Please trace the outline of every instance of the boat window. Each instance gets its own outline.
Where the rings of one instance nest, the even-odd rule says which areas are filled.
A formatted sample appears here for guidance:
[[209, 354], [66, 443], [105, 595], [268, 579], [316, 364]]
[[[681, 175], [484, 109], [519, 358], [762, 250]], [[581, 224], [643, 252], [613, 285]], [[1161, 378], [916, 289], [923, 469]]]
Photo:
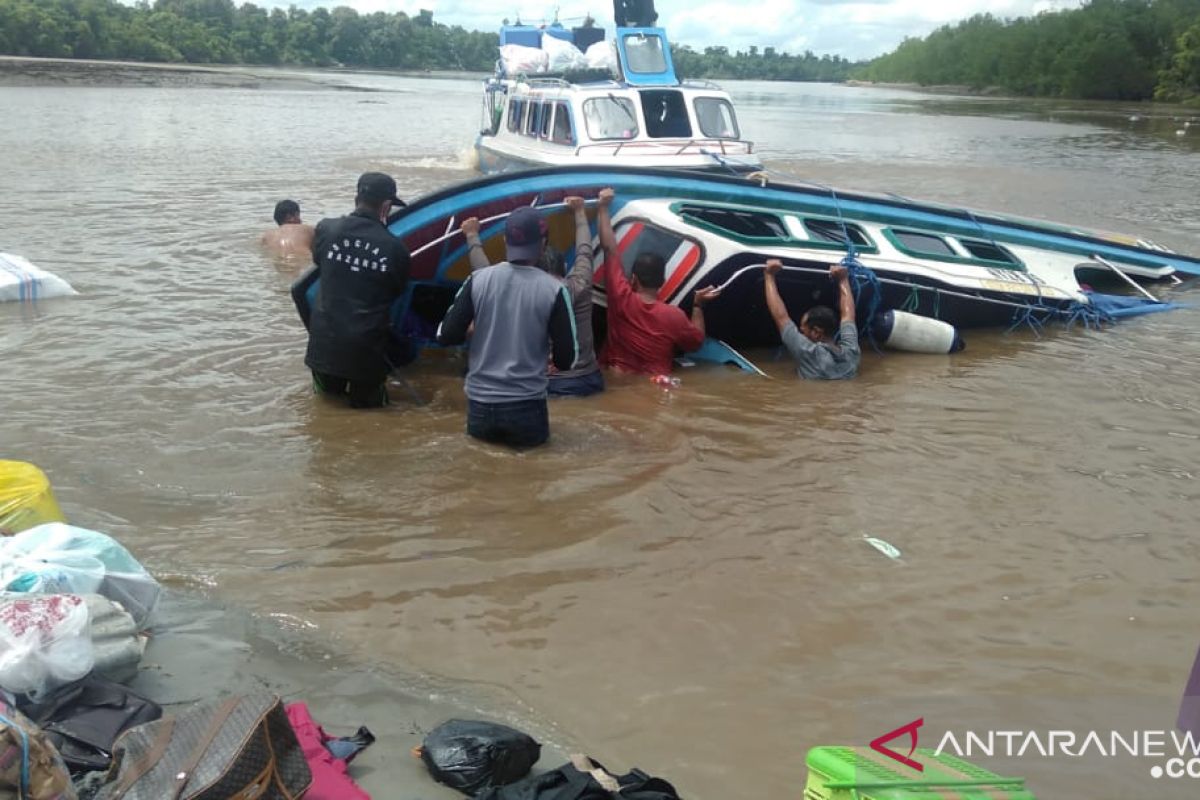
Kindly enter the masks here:
[[972, 257], [983, 260], [1002, 262], [1013, 264], [1019, 263], [1013, 255], [1001, 246], [991, 242], [979, 240], [959, 239], [959, 241]]
[[638, 135], [639, 130], [633, 102], [629, 98], [610, 95], [606, 97], [589, 99], [584, 102], [583, 110], [587, 132], [592, 140], [632, 139]]
[[785, 226], [776, 215], [762, 212], [703, 206], [683, 205], [678, 208], [679, 214], [707, 224], [737, 236], [761, 238], [789, 238]]
[[623, 41], [626, 58], [625, 68], [634, 73], [658, 74], [668, 71], [662, 40], [659, 36], [648, 36], [641, 34], [627, 34]]
[[814, 241], [833, 243], [845, 246], [847, 234], [854, 245], [860, 247], [869, 247], [874, 246], [862, 229], [853, 224], [846, 223], [843, 231], [843, 223], [833, 220], [807, 218], [803, 220], [805, 230]]
[[647, 135], [653, 138], [689, 138], [692, 134], [686, 106], [686, 102], [682, 93], [676, 90], [643, 90], [639, 92], [647, 128]]
[[571, 117], [568, 105], [560, 102], [555, 105], [555, 110], [552, 140], [556, 143], [569, 145], [574, 143], [574, 137]]
[[540, 131], [540, 137], [544, 139], [548, 139], [550, 134], [554, 105], [549, 103], [544, 103], [541, 108]]
[[892, 230], [891, 232], [899, 244], [904, 248], [919, 253], [942, 256], [958, 257], [956, 253], [942, 237], [936, 235], [914, 231], [902, 230]]
[[721, 98], [707, 97], [700, 97], [695, 99], [694, 104], [698, 124], [703, 135], [710, 138], [737, 139], [739, 135], [736, 119], [731, 103]]
[[531, 101], [527, 104], [529, 106], [525, 121], [523, 133], [528, 136], [536, 136], [538, 128], [538, 118], [542, 108], [541, 103], [535, 101]]
[[515, 133], [520, 130], [522, 116], [524, 109], [524, 101], [519, 99], [513, 99], [510, 103], [507, 127], [509, 131]]

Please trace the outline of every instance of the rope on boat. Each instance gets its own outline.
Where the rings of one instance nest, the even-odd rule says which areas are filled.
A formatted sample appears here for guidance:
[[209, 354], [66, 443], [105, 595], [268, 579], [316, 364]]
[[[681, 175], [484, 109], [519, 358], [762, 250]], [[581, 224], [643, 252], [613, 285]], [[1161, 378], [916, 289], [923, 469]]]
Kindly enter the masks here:
[[[1040, 313], [1048, 317], [1053, 316], [1061, 317], [1068, 322], [1084, 322], [1085, 324], [1110, 321], [1111, 315], [1107, 315], [1088, 303], [1082, 303], [1075, 301], [1064, 307], [1014, 302], [961, 291], [929, 286], [891, 278], [877, 278], [878, 282], [882, 284], [906, 287], [911, 290], [910, 300], [918, 295], [921, 290], [933, 292], [935, 299], [935, 315], [939, 311], [940, 299], [943, 295], [1010, 308], [1016, 312], [1014, 316], [1022, 312]], [[765, 263], [749, 264], [739, 269], [717, 288], [723, 290], [749, 272], [765, 268]], [[789, 266], [785, 265], [782, 271], [821, 275], [828, 275], [827, 270], [818, 268]]]

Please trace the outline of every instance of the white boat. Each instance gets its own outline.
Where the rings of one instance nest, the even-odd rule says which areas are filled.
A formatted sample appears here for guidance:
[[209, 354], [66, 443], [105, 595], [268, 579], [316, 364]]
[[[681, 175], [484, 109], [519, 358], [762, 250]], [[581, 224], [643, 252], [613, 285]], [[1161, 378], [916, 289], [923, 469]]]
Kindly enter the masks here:
[[[655, 27], [616, 27], [616, 41], [601, 47], [612, 55], [603, 66], [590, 69], [570, 69], [558, 73], [526, 72], [501, 58], [494, 76], [484, 83], [482, 127], [476, 143], [480, 169], [488, 174], [544, 166], [591, 166], [673, 168], [727, 172], [748, 172], [762, 168], [751, 141], [744, 139], [729, 94], [712, 82], [677, 79], [665, 30]], [[500, 28], [501, 51], [509, 45], [557, 49], [604, 41], [602, 28], [534, 27], [517, 25]]]

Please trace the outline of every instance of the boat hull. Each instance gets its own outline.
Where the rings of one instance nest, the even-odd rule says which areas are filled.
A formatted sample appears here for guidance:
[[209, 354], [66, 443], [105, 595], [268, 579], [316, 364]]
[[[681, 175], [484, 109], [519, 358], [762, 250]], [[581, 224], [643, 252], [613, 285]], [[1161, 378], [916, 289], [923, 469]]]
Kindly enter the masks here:
[[[1200, 276], [1200, 258], [1139, 246], [1135, 239], [889, 197], [834, 191], [827, 187], [802, 184], [761, 184], [738, 177], [673, 170], [577, 165], [492, 175], [449, 187], [417, 199], [390, 224], [390, 231], [404, 240], [412, 253], [411, 286], [392, 314], [396, 330], [429, 337], [470, 268], [459, 226], [468, 216], [482, 219], [485, 251], [493, 263], [504, 259], [503, 218], [519, 206], [545, 207], [552, 241], [569, 256], [575, 230], [568, 214], [561, 213], [564, 197], [577, 194], [593, 200], [602, 188], [611, 187], [618, 193], [614, 211], [631, 202], [676, 200], [750, 205], [799, 214], [809, 213], [989, 239], [1018, 249], [1048, 251], [1066, 266], [1067, 281], [1045, 285], [1034, 275], [977, 267], [960, 268], [957, 275], [934, 264], [922, 274], [915, 263], [863, 254], [862, 259], [881, 280], [880, 309], [898, 309], [938, 318], [962, 328], [1007, 327], [1028, 318], [1063, 318], [1088, 302], [1069, 271], [1074, 261], [1097, 255], [1120, 264]], [[815, 304], [836, 305], [826, 269], [846, 253], [739, 246], [724, 255], [717, 254], [714, 239], [709, 251], [664, 300], [689, 309], [693, 289], [706, 285], [725, 285], [724, 296], [705, 311], [710, 333], [738, 347], [778, 344], [778, 336], [763, 303], [761, 269], [754, 268], [768, 257], [781, 257], [791, 268], [779, 282], [790, 311], [796, 315]], [[302, 317], [317, 288], [312, 275], [295, 295]], [[968, 288], [962, 274], [975, 271]]]

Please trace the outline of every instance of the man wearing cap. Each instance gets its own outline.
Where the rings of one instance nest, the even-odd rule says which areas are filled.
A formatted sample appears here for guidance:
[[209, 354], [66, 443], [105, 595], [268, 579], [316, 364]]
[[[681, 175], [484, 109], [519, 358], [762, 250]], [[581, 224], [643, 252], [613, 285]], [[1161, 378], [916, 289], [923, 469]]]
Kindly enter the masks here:
[[438, 329], [438, 343], [448, 346], [466, 342], [468, 327], [475, 325], [469, 347], [469, 366], [464, 389], [468, 399], [467, 433], [476, 438], [520, 448], [542, 445], [549, 437], [547, 398], [548, 378], [547, 351], [556, 369], [569, 370], [578, 360], [576, 330], [570, 294], [564, 285], [537, 266], [544, 248], [541, 219], [537, 211], [524, 206], [511, 214], [504, 227], [508, 261], [473, 272], [464, 283]]
[[275, 207], [274, 217], [277, 227], [264, 233], [261, 238], [262, 245], [279, 255], [287, 257], [303, 256], [307, 259], [311, 254], [314, 235], [313, 227], [302, 222], [300, 206], [295, 200], [281, 200]]
[[396, 181], [383, 173], [365, 173], [358, 179], [355, 210], [343, 218], [322, 220], [316, 227], [312, 260], [318, 265], [320, 281], [309, 324], [309, 340], [305, 362], [312, 371], [316, 392], [347, 398], [352, 408], [369, 408], [387, 405], [386, 379], [392, 367], [386, 354], [391, 341], [390, 310], [395, 300], [404, 292], [409, 272], [409, 254], [402, 242], [388, 231], [385, 222], [394, 205], [404, 205], [396, 195]]

